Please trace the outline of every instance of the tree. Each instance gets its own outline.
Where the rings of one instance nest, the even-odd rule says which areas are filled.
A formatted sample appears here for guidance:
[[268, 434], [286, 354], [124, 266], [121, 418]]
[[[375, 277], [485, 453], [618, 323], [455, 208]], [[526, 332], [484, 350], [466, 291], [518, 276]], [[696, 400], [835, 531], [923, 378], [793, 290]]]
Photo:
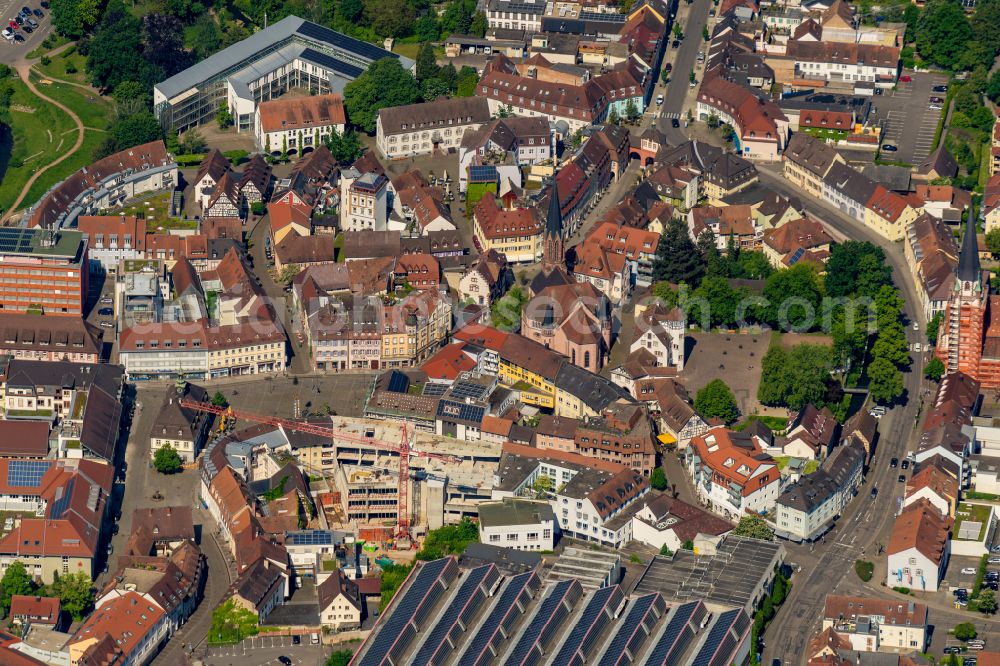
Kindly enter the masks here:
[[683, 30], [679, 22], [675, 22], [673, 28], [673, 33], [675, 38], [679, 40], [683, 38]]
[[758, 398], [764, 405], [785, 406], [796, 411], [808, 404], [822, 406], [831, 380], [832, 358], [830, 348], [818, 345], [800, 344], [787, 351], [779, 346], [771, 347], [762, 360], [762, 372], [758, 390]]
[[10, 609], [12, 595], [30, 595], [34, 590], [34, 584], [24, 564], [16, 559], [7, 569], [0, 581], [0, 607], [5, 617]]
[[690, 284], [696, 284], [701, 275], [702, 267], [702, 261], [688, 232], [687, 225], [683, 220], [672, 218], [668, 224], [658, 244], [653, 269], [653, 278], [657, 281], [666, 281], [675, 283], [686, 282]]
[[746, 288], [733, 289], [726, 278], [717, 276], [709, 276], [704, 278], [699, 286], [693, 293], [693, 297], [687, 307], [688, 319], [699, 326], [712, 328], [719, 327], [731, 328], [737, 325], [738, 308], [741, 302], [750, 295]]
[[122, 81], [136, 81], [149, 88], [164, 78], [164, 72], [144, 58], [144, 48], [140, 23], [122, 4], [120, 0], [110, 0], [106, 8], [99, 27], [88, 43], [87, 58], [87, 70], [94, 85], [103, 91], [113, 91]]
[[928, 364], [924, 366], [924, 377], [936, 382], [941, 381], [941, 379], [944, 375], [944, 365], [938, 357], [932, 358]]
[[464, 66], [458, 71], [456, 83], [456, 91], [455, 95], [458, 97], [469, 97], [475, 94], [479, 79], [478, 72], [473, 68], [468, 66]]
[[612, 107], [609, 113], [606, 121], [610, 124], [616, 125], [620, 124], [620, 117], [616, 107]]
[[231, 598], [212, 611], [212, 621], [208, 636], [208, 641], [220, 643], [225, 642], [236, 643], [250, 636], [256, 635], [259, 630], [257, 613], [236, 604], [235, 600]]
[[197, 128], [189, 128], [180, 139], [179, 146], [184, 154], [196, 154], [204, 151], [207, 147], [207, 143], [202, 135]]
[[156, 118], [150, 111], [144, 110], [134, 114], [114, 121], [108, 131], [108, 135], [98, 148], [95, 158], [103, 157], [137, 145], [143, 144], [163, 137], [163, 130]]
[[469, 544], [479, 540], [479, 525], [464, 517], [458, 524], [448, 525], [428, 532], [422, 548], [416, 555], [416, 559], [427, 561], [439, 559], [448, 555], [462, 553]]
[[663, 544], [660, 549], [659, 555], [668, 557], [672, 556], [672, 552], [666, 544]]
[[998, 608], [998, 603], [995, 594], [991, 589], [981, 591], [978, 597], [978, 607], [979, 611], [987, 615], [995, 613]]
[[154, 468], [161, 474], [173, 474], [181, 471], [182, 465], [182, 461], [180, 456], [173, 447], [168, 444], [158, 449], [154, 455], [153, 464]]
[[217, 391], [211, 398], [211, 404], [215, 406], [224, 408], [228, 406], [228, 402], [225, 396], [221, 391]]
[[493, 327], [507, 331], [515, 331], [520, 325], [521, 313], [528, 300], [527, 296], [518, 286], [510, 288], [509, 292], [491, 305], [491, 323]]
[[411, 29], [416, 17], [416, 13], [412, 4], [406, 0], [365, 0], [365, 15], [369, 20], [372, 28], [379, 35], [383, 37], [400, 37], [406, 34]]
[[[860, 283], [864, 283], [867, 290], [874, 283], [880, 283], [878, 288], [864, 295], [874, 297], [880, 287], [891, 282], [891, 267], [885, 260], [884, 252], [881, 247], [867, 241], [847, 241], [832, 245], [824, 282], [825, 291], [828, 296], [836, 298], [857, 295], [861, 289]], [[871, 257], [873, 262], [862, 265], [862, 261], [867, 257]], [[863, 271], [867, 274], [862, 278]]]
[[[986, 245], [993, 255], [1000, 254], [1000, 227], [991, 230], [985, 235]], [[1000, 74], [1000, 70], [996, 73]]]
[[739, 417], [739, 410], [735, 398], [727, 384], [722, 379], [714, 379], [697, 392], [694, 407], [705, 419], [718, 418], [727, 424], [734, 422]]
[[179, 19], [175, 16], [158, 12], [151, 12], [142, 18], [142, 39], [144, 47], [143, 54], [145, 60], [163, 72], [164, 76], [170, 76], [187, 68], [191, 63], [191, 54], [184, 47], [184, 27]]
[[59, 34], [72, 38], [78, 38], [94, 27], [101, 15], [101, 2], [97, 0], [50, 0], [50, 13], [54, 27]]
[[972, 31], [964, 12], [959, 4], [950, 0], [931, 0], [925, 6], [917, 22], [915, 41], [918, 52], [922, 58], [947, 69], [959, 69], [962, 65], [968, 44], [972, 37]]
[[626, 103], [625, 112], [625, 116], [629, 123], [636, 123], [642, 116], [634, 99], [630, 98]]
[[93, 606], [95, 591], [90, 577], [84, 572], [75, 573], [58, 576], [44, 591], [44, 595], [59, 598], [62, 610], [69, 612], [74, 621], [81, 620]]
[[141, 83], [129, 79], [118, 84], [111, 95], [115, 103], [115, 111], [118, 117], [122, 117], [132, 115], [150, 107], [151, 97], [148, 90]]
[[344, 93], [344, 102], [350, 122], [370, 134], [375, 130], [377, 114], [381, 108], [400, 106], [416, 102], [420, 95], [416, 79], [394, 58], [384, 58], [371, 64], [363, 74], [345, 86]]
[[703, 27], [702, 33], [703, 41], [708, 41], [710, 37], [710, 34], [707, 25]]
[[422, 83], [428, 79], [436, 76], [440, 68], [437, 64], [433, 46], [427, 41], [420, 46], [415, 59], [416, 80]]
[[349, 650], [339, 650], [331, 653], [326, 663], [326, 666], [348, 666], [348, 665], [353, 657], [353, 653]]
[[662, 491], [667, 489], [668, 485], [667, 479], [664, 471], [662, 467], [656, 467], [651, 473], [649, 483], [652, 488]]
[[334, 130], [328, 136], [326, 144], [331, 153], [340, 165], [349, 165], [356, 161], [364, 152], [364, 148], [359, 137], [353, 129], [347, 128], [342, 134]]
[[776, 271], [768, 277], [765, 283], [764, 296], [769, 303], [768, 321], [774, 326], [786, 330], [807, 330], [815, 324], [822, 297], [822, 289], [816, 267], [810, 263], [800, 262], [787, 269]]
[[928, 341], [932, 346], [936, 346], [940, 327], [944, 316], [944, 311], [939, 311], [931, 318], [927, 325], [926, 335]]
[[219, 50], [222, 42], [222, 33], [218, 25], [212, 16], [206, 13], [199, 17], [192, 28], [190, 36], [190, 43], [196, 57], [200, 60], [206, 58]]
[[977, 630], [974, 624], [970, 622], [965, 622], [954, 626], [953, 633], [956, 639], [963, 641], [967, 641], [976, 638], [977, 634]]
[[898, 368], [890, 361], [876, 356], [868, 366], [869, 390], [871, 397], [878, 403], [890, 403], [902, 396], [904, 388], [902, 374]]
[[488, 20], [486, 14], [480, 11], [474, 14], [470, 23], [469, 32], [472, 36], [480, 37], [480, 38], [484, 37], [488, 29]]
[[733, 534], [767, 541], [773, 541], [774, 532], [761, 517], [753, 515], [746, 515], [741, 517], [737, 527], [733, 530]]
[[220, 106], [215, 116], [217, 124], [220, 130], [223, 130], [229, 127], [233, 124], [233, 117], [226, 102], [223, 102]]
[[540, 474], [533, 484], [533, 490], [540, 496], [544, 496], [553, 489], [553, 482], [552, 478], [546, 474]]

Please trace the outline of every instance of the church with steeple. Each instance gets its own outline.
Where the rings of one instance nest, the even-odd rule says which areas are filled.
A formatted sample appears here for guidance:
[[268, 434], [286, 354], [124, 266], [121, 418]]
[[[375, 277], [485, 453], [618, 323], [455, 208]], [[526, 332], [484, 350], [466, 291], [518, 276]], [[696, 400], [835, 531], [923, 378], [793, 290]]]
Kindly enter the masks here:
[[952, 293], [940, 326], [935, 354], [944, 364], [947, 372], [961, 372], [980, 382], [982, 388], [1000, 389], [1000, 322], [994, 324], [992, 320], [1000, 311], [1000, 296], [991, 296], [989, 292], [989, 282], [980, 265], [974, 222], [968, 221], [964, 234]]
[[535, 277], [529, 285], [530, 296], [535, 296], [547, 287], [571, 284], [576, 282], [566, 269], [565, 264], [565, 233], [562, 221], [562, 210], [556, 178], [554, 176], [551, 183], [542, 242], [542, 270]]

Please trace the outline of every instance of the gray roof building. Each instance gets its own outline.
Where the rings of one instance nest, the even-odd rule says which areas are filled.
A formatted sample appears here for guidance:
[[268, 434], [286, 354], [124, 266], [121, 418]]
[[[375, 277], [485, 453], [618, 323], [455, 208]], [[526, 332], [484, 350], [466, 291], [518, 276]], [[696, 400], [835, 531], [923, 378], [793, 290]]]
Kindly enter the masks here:
[[[271, 91], [277, 96], [287, 88], [287, 70], [303, 65], [309, 66], [308, 85], [320, 93], [340, 92], [346, 84], [359, 76], [373, 62], [386, 57], [397, 58], [405, 69], [413, 69], [414, 63], [410, 59], [295, 16], [289, 16], [184, 70], [154, 86], [154, 111], [163, 126], [183, 129], [205, 121], [215, 114], [221, 102], [232, 96], [255, 104], [270, 99]], [[272, 78], [271, 86], [257, 86], [259, 80]], [[272, 77], [279, 70], [283, 72], [280, 76]]]
[[543, 501], [536, 501], [518, 498], [506, 498], [496, 502], [484, 502], [479, 505], [479, 517], [480, 523], [484, 528], [507, 526], [532, 525], [555, 520], [555, 516], [550, 505]]

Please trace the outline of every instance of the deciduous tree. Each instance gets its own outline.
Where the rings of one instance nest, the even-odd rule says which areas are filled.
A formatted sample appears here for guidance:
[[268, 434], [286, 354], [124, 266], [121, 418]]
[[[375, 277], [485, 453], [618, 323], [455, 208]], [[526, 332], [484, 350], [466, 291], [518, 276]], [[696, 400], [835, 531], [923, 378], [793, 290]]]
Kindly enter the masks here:
[[344, 88], [344, 101], [348, 117], [351, 123], [369, 133], [374, 133], [378, 111], [383, 108], [406, 105], [416, 102], [420, 96], [419, 88], [413, 75], [404, 69], [396, 58], [384, 58], [371, 64], [364, 73]]
[[154, 455], [153, 464], [154, 468], [161, 474], [173, 474], [179, 472], [182, 467], [182, 460], [176, 450], [168, 444], [159, 448]]
[[697, 392], [694, 407], [705, 419], [717, 418], [728, 424], [734, 422], [739, 416], [739, 410], [735, 398], [727, 384], [721, 379], [714, 379]]
[[733, 531], [734, 535], [749, 537], [768, 541], [772, 541], [774, 536], [774, 532], [761, 517], [757, 516], [747, 515], [741, 518], [737, 526]]

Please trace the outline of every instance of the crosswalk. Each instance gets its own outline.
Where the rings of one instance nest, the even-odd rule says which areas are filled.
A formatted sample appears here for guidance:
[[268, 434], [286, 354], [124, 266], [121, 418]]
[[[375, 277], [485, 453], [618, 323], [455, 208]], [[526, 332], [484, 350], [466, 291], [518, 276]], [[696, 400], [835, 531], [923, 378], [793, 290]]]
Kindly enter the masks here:
[[672, 113], [665, 113], [660, 116], [667, 119], [680, 119], [681, 116], [680, 113], [674, 112], [670, 112]]

